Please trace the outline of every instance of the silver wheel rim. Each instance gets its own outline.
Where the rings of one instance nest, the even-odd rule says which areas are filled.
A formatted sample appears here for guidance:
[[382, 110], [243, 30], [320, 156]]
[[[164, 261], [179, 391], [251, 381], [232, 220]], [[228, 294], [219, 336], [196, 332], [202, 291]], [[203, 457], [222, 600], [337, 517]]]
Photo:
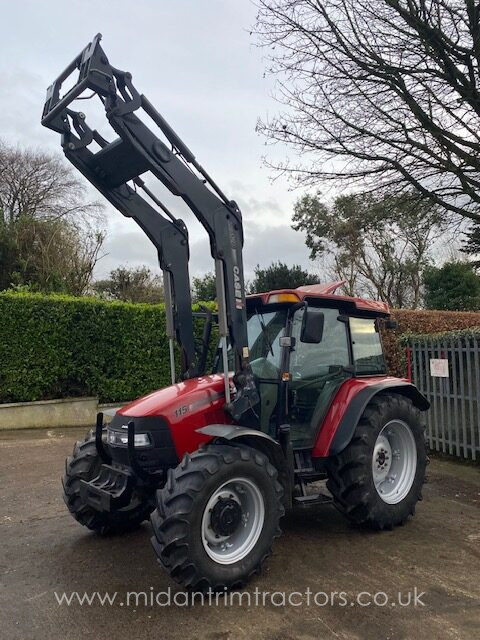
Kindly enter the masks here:
[[[203, 546], [209, 557], [219, 564], [228, 565], [238, 562], [247, 556], [256, 544], [261, 533], [265, 519], [265, 507], [263, 495], [256, 484], [249, 479], [242, 477], [238, 477], [226, 482], [216, 489], [209, 499], [204, 511], [201, 525]], [[241, 519], [238, 525], [230, 535], [221, 535], [215, 528], [215, 510], [222, 501], [228, 501], [230, 505], [236, 503], [235, 509], [241, 510]]]
[[414, 436], [409, 426], [401, 420], [392, 420], [384, 426], [377, 438], [374, 448], [372, 460], [372, 470], [375, 487], [382, 500], [388, 504], [396, 504], [400, 502], [407, 496], [415, 479], [417, 463], [417, 451]]

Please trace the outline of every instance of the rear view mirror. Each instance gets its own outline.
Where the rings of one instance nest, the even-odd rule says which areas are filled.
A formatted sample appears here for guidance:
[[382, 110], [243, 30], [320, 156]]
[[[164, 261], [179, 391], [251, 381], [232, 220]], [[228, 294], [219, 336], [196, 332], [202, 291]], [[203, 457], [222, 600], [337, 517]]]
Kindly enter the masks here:
[[312, 344], [317, 344], [321, 342], [323, 337], [324, 319], [324, 314], [321, 312], [307, 308], [304, 312], [301, 331], [300, 340], [305, 343]]

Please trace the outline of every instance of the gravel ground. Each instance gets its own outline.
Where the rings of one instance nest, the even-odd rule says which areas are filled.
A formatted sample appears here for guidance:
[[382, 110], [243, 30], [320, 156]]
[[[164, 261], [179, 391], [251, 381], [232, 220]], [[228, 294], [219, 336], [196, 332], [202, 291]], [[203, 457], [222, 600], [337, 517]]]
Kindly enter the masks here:
[[[239, 638], [274, 640], [331, 639], [472, 639], [480, 637], [480, 469], [454, 462], [434, 460], [428, 469], [429, 477], [416, 517], [394, 532], [374, 533], [353, 529], [333, 507], [327, 505], [291, 513], [283, 520], [283, 533], [263, 574], [250, 584], [246, 593], [238, 594], [232, 602], [221, 597], [218, 604], [185, 603], [185, 596], [156, 563], [149, 541], [151, 527], [146, 523], [136, 532], [120, 537], [100, 538], [79, 526], [66, 511], [61, 497], [60, 480], [65, 456], [83, 433], [73, 429], [49, 431], [0, 432], [0, 630], [0, 636], [6, 640], [106, 638], [229, 640]], [[58, 604], [57, 596], [74, 593], [116, 594], [113, 605], [102, 606], [95, 595], [92, 604], [80, 604], [74, 595], [71, 605]], [[126, 592], [144, 592], [137, 603]], [[404, 605], [412, 594], [410, 606], [399, 606], [398, 592]], [[384, 607], [369, 603], [377, 593], [377, 599]], [[413, 605], [415, 589], [421, 600]]]

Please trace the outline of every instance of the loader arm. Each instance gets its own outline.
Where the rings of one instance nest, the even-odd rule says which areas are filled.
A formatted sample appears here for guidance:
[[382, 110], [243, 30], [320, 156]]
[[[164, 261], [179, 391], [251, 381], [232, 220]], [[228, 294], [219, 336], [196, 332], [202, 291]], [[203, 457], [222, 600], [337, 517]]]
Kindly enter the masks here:
[[[181, 349], [181, 378], [195, 377], [199, 372], [195, 347], [192, 307], [188, 266], [189, 255], [188, 232], [182, 220], [178, 219], [171, 221], [163, 216], [131, 187], [126, 183], [114, 188], [109, 188], [95, 170], [94, 154], [84, 146], [73, 150], [65, 149], [65, 155], [70, 161], [104, 196], [108, 201], [126, 217], [131, 217], [140, 227], [156, 247], [158, 254], [159, 264], [163, 274], [166, 315], [166, 333], [171, 342], [175, 337]], [[173, 357], [171, 352], [171, 380], [175, 383], [175, 369]]]
[[[48, 89], [42, 120], [42, 124], [62, 134], [62, 146], [66, 156], [119, 211], [137, 222], [156, 246], [166, 282], [167, 301], [171, 295], [173, 312], [171, 320], [185, 359], [184, 376], [195, 375], [194, 340], [190, 290], [188, 278], [188, 234], [182, 222], [174, 219], [161, 202], [147, 189], [140, 176], [149, 170], [175, 195], [183, 199], [209, 234], [211, 253], [215, 262], [220, 334], [224, 342], [224, 354], [228, 337], [235, 357], [235, 383], [237, 391], [231, 404], [228, 372], [225, 368], [225, 390], [228, 409], [235, 421], [258, 402], [258, 394], [249, 360], [242, 250], [243, 246], [242, 216], [237, 205], [228, 199], [196, 160], [194, 156], [164, 119], [144, 96], [133, 87], [131, 74], [112, 67], [100, 45], [101, 36], [97, 35]], [[119, 138], [109, 142], [87, 126], [83, 112], [72, 111], [68, 106], [87, 89], [98, 95], [104, 106], [107, 118]], [[158, 126], [169, 145], [157, 137], [135, 112], [143, 112]], [[167, 220], [130, 186], [129, 182], [145, 190], [150, 199], [174, 220]], [[61, 84], [78, 69], [79, 73], [76, 84], [64, 95], [60, 96]], [[87, 148], [92, 143], [97, 143], [101, 149], [94, 153]]]

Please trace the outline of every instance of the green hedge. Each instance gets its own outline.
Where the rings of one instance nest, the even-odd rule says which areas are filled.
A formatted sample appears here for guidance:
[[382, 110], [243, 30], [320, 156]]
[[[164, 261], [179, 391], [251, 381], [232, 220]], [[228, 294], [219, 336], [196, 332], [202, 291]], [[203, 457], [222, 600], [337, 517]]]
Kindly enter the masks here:
[[480, 312], [467, 312], [455, 311], [392, 309], [392, 318], [398, 322], [398, 329], [384, 331], [382, 336], [387, 358], [389, 374], [402, 377], [406, 374], [407, 364], [406, 364], [404, 336], [414, 335], [436, 334], [444, 332], [461, 330], [480, 326]]
[[430, 333], [414, 334], [416, 333], [408, 333], [402, 336], [401, 342], [405, 347], [413, 343], [438, 342], [448, 342], [454, 340], [480, 340], [480, 322], [479, 326], [463, 329]]
[[[17, 402], [77, 396], [98, 396], [101, 402], [113, 402], [131, 399], [157, 388], [168, 385], [170, 381], [168, 347], [165, 331], [165, 313], [163, 305], [137, 304], [103, 301], [93, 298], [78, 298], [65, 296], [2, 292], [0, 298], [0, 402]], [[197, 327], [199, 335], [201, 329], [199, 320]]]
[[[170, 383], [168, 348], [165, 332], [165, 313], [163, 305], [135, 304], [102, 301], [95, 298], [77, 298], [65, 296], [10, 292], [0, 292], [0, 403], [27, 401], [77, 396], [98, 396], [102, 402], [126, 401]], [[398, 330], [383, 332], [390, 374], [404, 376], [406, 366], [404, 336], [414, 334], [431, 334], [480, 326], [480, 313], [466, 312], [393, 310], [392, 314], [399, 324]], [[198, 321], [195, 328], [200, 337], [202, 321]], [[217, 342], [214, 335], [211, 346]]]

